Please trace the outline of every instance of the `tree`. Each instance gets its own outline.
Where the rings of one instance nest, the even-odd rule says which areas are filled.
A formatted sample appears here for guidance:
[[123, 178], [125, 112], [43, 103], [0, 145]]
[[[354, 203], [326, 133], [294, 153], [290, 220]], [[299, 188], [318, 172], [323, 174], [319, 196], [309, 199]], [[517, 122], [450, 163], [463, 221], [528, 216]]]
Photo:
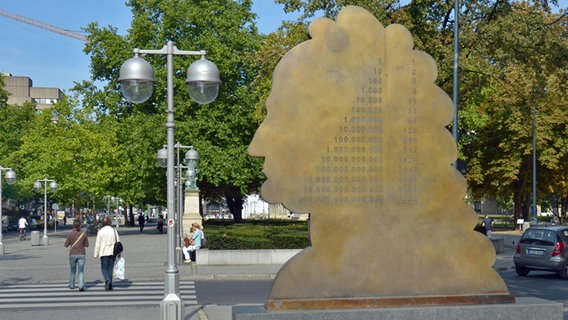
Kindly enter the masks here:
[[472, 103], [467, 104], [461, 114], [466, 121], [464, 126], [468, 131], [462, 131], [462, 149], [468, 162], [468, 180], [473, 191], [479, 196], [487, 195], [512, 196], [514, 203], [514, 217], [528, 219], [532, 166], [533, 110], [536, 110], [537, 130], [538, 169], [540, 180], [539, 191], [543, 196], [551, 184], [555, 184], [559, 177], [565, 177], [565, 169], [562, 164], [566, 157], [566, 132], [563, 123], [567, 117], [565, 59], [568, 52], [568, 44], [561, 35], [567, 31], [562, 16], [553, 13], [537, 4], [513, 3], [487, 8], [477, 27], [476, 36], [470, 35], [470, 51], [473, 58], [468, 60], [469, 64], [466, 74], [466, 82], [477, 83], [478, 92], [470, 90], [468, 95]]
[[[532, 139], [532, 107], [537, 105], [537, 144], [540, 151], [538, 156], [539, 190], [542, 196], [554, 189], [557, 195], [566, 186], [565, 150], [566, 132], [562, 124], [566, 117], [566, 80], [565, 67], [567, 51], [565, 13], [553, 14], [550, 5], [558, 5], [557, 1], [516, 2], [512, 1], [470, 1], [461, 6], [460, 21], [460, 47], [459, 142], [460, 158], [467, 162], [467, 178], [475, 197], [494, 196], [513, 199], [515, 204], [515, 216], [519, 217], [524, 209], [525, 219], [529, 210], [526, 204], [530, 198]], [[348, 5], [359, 5], [373, 13], [383, 24], [400, 23], [408, 27], [414, 37], [415, 46], [433, 56], [439, 67], [438, 83], [448, 93], [452, 92], [453, 54], [454, 4], [428, 0], [413, 1], [401, 6], [392, 1], [320, 1], [278, 0], [287, 11], [301, 11], [303, 21], [320, 12], [333, 19], [341, 7]]]
[[7, 105], [7, 101], [9, 96], [9, 93], [5, 90], [4, 89], [4, 77], [1, 73], [0, 76], [0, 107], [3, 107]]
[[[186, 96], [185, 71], [194, 58], [177, 56], [174, 60], [175, 77], [174, 81], [176, 122], [176, 140], [185, 145], [194, 145], [201, 157], [199, 185], [204, 197], [215, 197], [221, 192], [227, 197], [231, 211], [237, 220], [242, 216], [239, 204], [246, 193], [257, 188], [259, 184], [260, 162], [246, 156], [246, 148], [256, 128], [256, 124], [252, 119], [257, 98], [250, 90], [249, 86], [256, 72], [251, 66], [255, 53], [260, 45], [262, 38], [258, 33], [254, 22], [255, 16], [251, 11], [252, 1], [219, 1], [131, 0], [126, 3], [132, 8], [133, 18], [129, 34], [124, 37], [118, 36], [114, 27], [100, 29], [95, 22], [87, 27], [89, 41], [84, 51], [91, 55], [93, 80], [104, 82], [104, 95], [89, 86], [83, 86], [83, 95], [91, 98], [91, 105], [100, 110], [104, 110], [121, 122], [133, 115], [141, 118], [133, 122], [140, 124], [147, 121], [156, 124], [161, 116], [164, 124], [167, 107], [165, 96], [166, 76], [164, 56], [150, 55], [144, 58], [154, 66], [156, 81], [155, 92], [150, 100], [140, 105], [130, 105], [120, 98], [118, 82], [118, 69], [125, 60], [132, 56], [130, 47], [159, 49], [169, 40], [175, 41], [177, 47], [183, 50], [207, 49], [207, 57], [219, 67], [222, 77], [222, 84], [219, 97], [213, 103], [203, 106], [197, 104]], [[165, 142], [165, 129], [161, 139], [154, 139], [152, 145], [146, 143], [145, 150], [152, 149], [153, 155]], [[122, 145], [132, 145], [131, 134], [120, 136]], [[140, 193], [146, 187], [131, 183], [132, 193]], [[142, 163], [134, 163], [133, 168], [149, 163], [146, 158]], [[151, 117], [145, 118], [142, 114], [155, 114], [157, 118]], [[164, 192], [166, 185], [162, 184], [160, 188]], [[136, 153], [143, 153], [140, 148]]]
[[[76, 107], [76, 101], [64, 98], [51, 108], [42, 110], [38, 116], [34, 118], [27, 133], [22, 139], [22, 144], [18, 150], [11, 154], [11, 159], [20, 173], [17, 184], [28, 198], [34, 198], [32, 190], [35, 180], [46, 178], [55, 180], [59, 186], [58, 190], [54, 197], [67, 203], [74, 202], [76, 207], [81, 208], [81, 201], [95, 202], [97, 196], [109, 190], [112, 180], [115, 175], [115, 169], [120, 167], [115, 133], [105, 126], [105, 122], [95, 122], [81, 109]], [[56, 114], [57, 122], [52, 121]]]

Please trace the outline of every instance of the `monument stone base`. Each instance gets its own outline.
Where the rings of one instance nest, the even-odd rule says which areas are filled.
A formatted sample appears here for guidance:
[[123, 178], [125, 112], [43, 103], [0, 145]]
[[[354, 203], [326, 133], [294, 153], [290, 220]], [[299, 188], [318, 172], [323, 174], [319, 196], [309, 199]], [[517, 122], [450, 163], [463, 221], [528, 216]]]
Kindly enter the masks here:
[[191, 233], [191, 227], [192, 223], [199, 223], [202, 227], [202, 218], [200, 214], [200, 210], [199, 190], [185, 190], [184, 209], [182, 220], [182, 231], [179, 236], [183, 238], [185, 234]]
[[453, 320], [457, 319], [464, 320], [492, 319], [505, 320], [532, 320], [536, 319], [563, 320], [563, 304], [538, 298], [517, 298], [515, 303], [497, 304], [463, 305], [448, 305], [430, 306], [386, 308], [344, 309], [310, 310], [268, 311], [261, 305], [251, 305], [233, 306], [232, 311], [232, 320], [239, 320], [324, 320], [341, 320], [345, 319], [354, 320], [405, 320], [410, 319], [433, 320]]

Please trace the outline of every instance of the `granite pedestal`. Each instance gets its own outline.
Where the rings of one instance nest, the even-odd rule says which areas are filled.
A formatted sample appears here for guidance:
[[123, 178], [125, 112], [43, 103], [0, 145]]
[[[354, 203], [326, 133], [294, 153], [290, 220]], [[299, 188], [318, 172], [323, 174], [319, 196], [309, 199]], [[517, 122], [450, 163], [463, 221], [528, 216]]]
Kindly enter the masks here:
[[410, 319], [431, 320], [476, 320], [480, 319], [503, 320], [532, 320], [536, 319], [563, 320], [563, 304], [537, 298], [516, 298], [516, 303], [504, 304], [464, 305], [392, 308], [344, 309], [327, 310], [275, 311], [267, 312], [263, 305], [248, 305], [234, 306], [232, 310], [232, 320], [335, 320], [370, 320], [406, 320]]

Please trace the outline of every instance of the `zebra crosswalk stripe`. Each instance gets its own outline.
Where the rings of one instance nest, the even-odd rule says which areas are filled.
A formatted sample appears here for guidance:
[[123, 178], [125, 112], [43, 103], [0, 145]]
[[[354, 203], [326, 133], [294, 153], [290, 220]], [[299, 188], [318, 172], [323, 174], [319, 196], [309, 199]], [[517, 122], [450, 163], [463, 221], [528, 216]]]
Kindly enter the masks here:
[[[138, 282], [134, 283], [126, 281], [113, 283], [113, 290], [105, 292], [103, 283], [86, 283], [85, 291], [81, 292], [76, 288], [72, 290], [65, 284], [41, 284], [7, 285], [0, 286], [0, 309], [37, 308], [81, 307], [114, 306], [147, 306], [152, 304], [159, 305], [164, 296], [164, 282]], [[181, 281], [179, 295], [185, 306], [197, 305], [197, 300], [194, 281]]]

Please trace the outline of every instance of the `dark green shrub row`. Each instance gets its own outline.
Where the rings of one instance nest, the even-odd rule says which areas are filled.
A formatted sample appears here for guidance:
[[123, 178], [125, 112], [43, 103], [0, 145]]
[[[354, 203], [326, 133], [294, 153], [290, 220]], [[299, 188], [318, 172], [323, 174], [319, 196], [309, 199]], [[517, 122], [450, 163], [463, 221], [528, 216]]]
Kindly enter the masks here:
[[231, 221], [215, 220], [209, 220], [204, 223], [204, 230], [208, 240], [209, 249], [214, 250], [258, 249], [300, 249], [309, 246], [308, 231], [307, 222], [303, 221], [269, 220], [254, 220], [241, 223], [235, 223]]
[[[501, 222], [497, 223], [493, 223], [493, 231], [504, 231], [515, 230], [518, 226], [511, 222]], [[474, 229], [475, 230], [485, 234], [485, 228], [480, 224], [482, 223], [478, 223]]]

